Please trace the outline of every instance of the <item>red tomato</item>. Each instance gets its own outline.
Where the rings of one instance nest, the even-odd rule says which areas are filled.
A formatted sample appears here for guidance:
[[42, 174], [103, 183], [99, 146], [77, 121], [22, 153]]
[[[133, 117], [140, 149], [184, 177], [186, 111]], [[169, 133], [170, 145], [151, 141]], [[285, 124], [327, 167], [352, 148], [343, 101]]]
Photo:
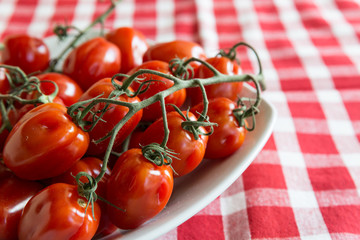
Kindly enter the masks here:
[[[71, 239], [82, 240], [86, 240], [91, 239], [94, 235], [98, 226], [101, 213], [98, 203], [90, 204], [85, 214], [85, 209], [87, 200], [79, 195], [77, 191], [77, 186], [62, 183], [58, 183], [49, 186], [34, 196], [26, 205], [20, 220], [18, 236], [19, 236], [19, 240], [46, 240], [50, 239], [55, 240]], [[92, 208], [94, 208], [95, 220], [92, 214]]]
[[[246, 134], [246, 129], [243, 127], [239, 127], [238, 123], [232, 112], [236, 107], [236, 103], [226, 98], [217, 98], [209, 100], [208, 111], [209, 121], [219, 124], [216, 126], [214, 126], [214, 130], [213, 134], [209, 136], [209, 138], [205, 154], [206, 158], [214, 159], [223, 158], [233, 154], [236, 150], [240, 148], [244, 141]], [[192, 112], [202, 112], [203, 108], [203, 103], [200, 103], [191, 109]]]
[[41, 82], [42, 80], [40, 88], [43, 93], [47, 95], [49, 95], [54, 92], [55, 88], [54, 84], [53, 84], [49, 82], [45, 82], [43, 81], [48, 80], [52, 81], [57, 84], [59, 90], [57, 96], [62, 100], [65, 105], [65, 106], [69, 106], [75, 103], [76, 103], [83, 93], [82, 89], [80, 87], [74, 80], [63, 74], [57, 73], [47, 73], [39, 75], [36, 76]]
[[49, 52], [48, 48], [45, 43], [41, 39], [29, 36], [25, 34], [19, 34], [17, 35], [12, 35], [5, 38], [3, 42], [4, 46], [3, 55], [3, 62], [6, 64], [20, 67], [26, 74], [29, 74], [38, 71], [43, 71], [48, 67], [49, 63]]
[[[51, 183], [60, 183], [60, 182], [69, 184], [76, 185], [75, 176], [80, 172], [86, 172], [91, 176], [95, 178], [99, 175], [103, 163], [100, 159], [93, 157], [87, 157], [82, 159], [77, 162], [68, 170], [64, 173], [58, 176], [51, 179]], [[101, 235], [101, 236], [110, 234], [118, 228], [112, 224], [106, 213], [107, 209], [107, 204], [99, 200], [98, 203], [101, 209], [101, 217], [98, 229], [97, 230], [96, 235]], [[106, 193], [106, 186], [107, 180], [110, 175], [110, 169], [107, 168], [105, 175], [101, 179], [96, 190], [96, 194], [101, 197], [106, 198], [105, 191]], [[83, 182], [89, 182], [85, 176], [79, 179]]]
[[26, 204], [30, 199], [34, 195], [40, 191], [43, 187], [40, 183], [26, 180], [19, 179], [16, 176], [6, 169], [4, 165], [0, 164], [0, 230], [0, 239], [10, 240], [17, 239], [18, 231], [18, 227], [21, 215], [24, 208]]
[[[102, 118], [105, 121], [99, 121], [93, 129], [89, 133], [91, 141], [92, 140], [97, 140], [105, 136], [108, 132], [112, 130], [119, 121], [128, 113], [129, 109], [126, 107], [118, 105], [110, 104], [108, 111], [104, 114]], [[104, 98], [108, 97], [111, 92], [115, 89], [111, 82], [111, 78], [106, 78], [101, 80], [89, 88], [81, 97], [79, 101], [87, 100], [98, 96], [102, 94], [103, 99]], [[115, 142], [113, 147], [120, 145], [133, 130], [136, 127], [142, 116], [142, 111], [137, 111], [125, 124], [118, 133], [116, 137]], [[99, 155], [106, 151], [109, 143], [109, 139], [96, 144], [92, 141], [90, 143], [88, 151], [88, 155]], [[128, 102], [135, 103], [140, 101], [138, 97], [130, 98], [125, 95], [121, 95], [116, 99], [124, 102]], [[104, 108], [106, 104], [100, 103], [93, 108], [94, 112], [95, 112]], [[91, 121], [93, 117], [89, 114], [85, 120]], [[117, 81], [118, 84], [122, 84], [121, 83]]]
[[193, 42], [180, 40], [176, 40], [171, 42], [159, 43], [149, 47], [149, 48], [145, 53], [143, 58], [144, 62], [151, 60], [159, 60], [167, 62], [175, 58], [186, 59], [193, 57], [203, 59], [207, 59], [203, 48], [198, 44]]
[[[241, 92], [243, 84], [242, 82], [235, 82], [231, 83], [222, 83], [209, 85], [205, 86], [206, 93], [208, 99], [212, 99], [218, 97], [224, 97], [228, 98], [233, 101], [236, 101], [240, 92]], [[239, 67], [237, 63], [225, 57], [215, 57], [205, 60], [210, 64], [216, 68], [220, 72], [227, 75], [237, 75], [239, 72]], [[192, 104], [195, 105], [199, 103], [203, 100], [201, 90], [198, 88], [190, 88], [186, 90], [191, 100]], [[213, 72], [206, 67], [205, 65], [201, 65], [198, 69], [197, 73], [195, 77], [198, 78], [209, 78], [213, 76]]]
[[[208, 136], [200, 135], [198, 140], [195, 140], [191, 132], [183, 129], [181, 125], [185, 120], [180, 114], [175, 111], [168, 113], [167, 114], [168, 127], [170, 132], [169, 137], [167, 144], [167, 147], [177, 153], [176, 157], [180, 159], [174, 158], [171, 165], [176, 173], [173, 177], [179, 177], [187, 174], [194, 170], [201, 162], [203, 159], [205, 152], [206, 144], [207, 146]], [[144, 146], [153, 143], [161, 143], [163, 139], [164, 135], [163, 119], [161, 118], [149, 126], [142, 135], [139, 141], [140, 145]], [[192, 121], [196, 120], [195, 116], [189, 111], [189, 117]], [[199, 127], [201, 131], [206, 132], [206, 131], [203, 127]], [[186, 112], [183, 113], [186, 115]]]
[[140, 32], [132, 28], [128, 27], [120, 27], [110, 32], [106, 35], [106, 39], [111, 42], [115, 44], [120, 50], [122, 58], [121, 67], [121, 72], [126, 73], [133, 68], [138, 66], [142, 64], [144, 54], [148, 48], [148, 45], [145, 36]]
[[122, 229], [131, 229], [136, 228], [159, 213], [164, 208], [168, 201], [172, 192], [173, 186], [173, 177], [171, 168], [165, 165], [161, 166], [157, 166], [146, 159], [142, 154], [142, 150], [136, 148], [127, 151], [121, 155], [115, 165], [107, 184], [107, 197], [114, 205], [126, 211], [119, 210], [109, 205], [108, 208], [108, 213], [111, 220], [116, 226]]
[[70, 52], [70, 53], [66, 58], [64, 62], [63, 69], [63, 73], [69, 75], [73, 79], [80, 85], [83, 90], [87, 90], [93, 84], [103, 78], [107, 77], [111, 77], [120, 71], [121, 63], [121, 54], [117, 46], [100, 37], [96, 37], [82, 44]]
[[[130, 86], [136, 91], [140, 87], [140, 83], [145, 81], [152, 80], [157, 80], [150, 84], [149, 88], [143, 93], [138, 95], [141, 100], [145, 100], [159, 92], [165, 90], [169, 88], [175, 84], [171, 80], [152, 74], [142, 74], [137, 77], [142, 81], [134, 81]], [[153, 70], [167, 74], [171, 74], [167, 63], [162, 61], [148, 61], [130, 71], [127, 75], [131, 75], [141, 69], [148, 69]], [[154, 121], [162, 116], [162, 112], [160, 103], [159, 101], [143, 109], [143, 114], [142, 121]], [[167, 104], [174, 104], [179, 107], [184, 103], [186, 96], [186, 89], [181, 89], [166, 97], [164, 102]], [[166, 107], [169, 110], [174, 108], [171, 106], [166, 106]]]
[[13, 128], [8, 137], [4, 147], [3, 156], [5, 165], [15, 173], [20, 178], [32, 180], [38, 180], [53, 177], [63, 173], [68, 169], [85, 154], [89, 143], [89, 139], [88, 134], [84, 132], [74, 124], [66, 112], [67, 110], [63, 105], [55, 103], [47, 103], [33, 109], [23, 116]]
[[6, 76], [6, 74], [7, 70], [4, 68], [0, 68], [0, 94], [6, 94], [8, 93], [10, 89], [10, 85], [8, 80]]

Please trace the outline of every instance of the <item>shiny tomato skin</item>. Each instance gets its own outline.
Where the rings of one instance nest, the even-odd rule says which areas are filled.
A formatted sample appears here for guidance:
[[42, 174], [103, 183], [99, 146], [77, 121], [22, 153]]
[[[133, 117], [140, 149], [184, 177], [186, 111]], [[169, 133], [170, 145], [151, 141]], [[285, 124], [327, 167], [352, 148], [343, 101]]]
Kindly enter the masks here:
[[[236, 107], [236, 103], [229, 99], [220, 97], [221, 98], [217, 98], [209, 100], [208, 111], [209, 121], [219, 124], [216, 126], [214, 126], [214, 130], [213, 134], [209, 136], [209, 138], [205, 154], [205, 158], [214, 159], [224, 158], [232, 154], [241, 147], [244, 141], [247, 130], [243, 127], [239, 127], [238, 123], [232, 112]], [[202, 112], [203, 108], [203, 103], [201, 103], [191, 108], [191, 112]]]
[[133, 28], [127, 27], [120, 27], [109, 32], [105, 37], [108, 41], [114, 43], [120, 50], [122, 59], [121, 66], [121, 73], [126, 73], [132, 69], [142, 64], [143, 60], [143, 56], [148, 48], [148, 44], [144, 35], [139, 31]]
[[52, 83], [48, 82], [43, 82], [47, 80], [52, 81], [57, 84], [58, 88], [58, 92], [57, 97], [58, 97], [62, 100], [65, 105], [65, 106], [69, 106], [75, 103], [76, 103], [83, 93], [83, 91], [80, 87], [74, 80], [67, 76], [63, 74], [51, 72], [52, 73], [46, 73], [39, 75], [35, 76], [41, 81], [41, 85], [40, 88], [43, 93], [47, 95], [49, 95], [55, 91], [55, 87]]
[[[76, 182], [74, 176], [76, 176], [79, 172], [83, 172], [87, 173], [91, 176], [96, 177], [98, 176], [101, 170], [103, 163], [99, 158], [93, 157], [86, 157], [81, 159], [71, 166], [72, 167], [62, 174], [55, 177], [51, 179], [51, 183], [66, 183], [74, 185], [76, 185]], [[103, 197], [105, 196], [105, 184], [110, 175], [110, 169], [107, 169], [106, 173], [105, 174], [98, 184], [98, 186], [96, 192], [99, 195]], [[83, 183], [88, 182], [88, 181], [86, 177], [79, 178]]]
[[[180, 159], [172, 159], [172, 163], [171, 165], [174, 170], [174, 177], [180, 177], [186, 175], [192, 171], [200, 164], [204, 157], [205, 151], [207, 145], [208, 137], [204, 135], [200, 136], [198, 140], [195, 139], [191, 132], [185, 130], [181, 127], [181, 123], [185, 121], [176, 111], [172, 111], [167, 114], [168, 127], [170, 132], [169, 137], [167, 144], [168, 148], [177, 153], [175, 156]], [[141, 136], [139, 143], [140, 145], [145, 146], [151, 143], [161, 143], [163, 139], [164, 135], [164, 130], [162, 117], [155, 122], [149, 126]], [[189, 111], [189, 116], [192, 121], [196, 120], [195, 116]], [[206, 131], [203, 127], [199, 127], [201, 131], [206, 132]], [[186, 112], [183, 113], [186, 115]]]
[[[68, 170], [64, 173], [58, 176], [51, 179], [51, 183], [66, 183], [76, 185], [75, 176], [80, 172], [84, 172], [95, 178], [99, 175], [103, 164], [103, 161], [98, 158], [92, 157], [85, 157], [78, 161]], [[101, 217], [98, 229], [97, 230], [96, 235], [107, 235], [116, 230], [118, 228], [112, 224], [106, 213], [107, 209], [107, 204], [100, 200], [99, 199], [98, 203], [101, 209]], [[106, 184], [111, 172], [108, 167], [105, 174], [97, 184], [96, 194], [104, 198], [106, 197], [105, 192], [106, 194]], [[89, 182], [85, 176], [79, 179], [84, 183]]]
[[145, 53], [143, 58], [144, 62], [152, 60], [159, 60], [167, 62], [175, 58], [186, 59], [193, 57], [203, 59], [207, 58], [203, 48], [198, 44], [194, 42], [181, 40], [175, 40], [170, 42], [158, 43], [153, 45], [149, 47], [149, 48]]
[[[10, 172], [8, 171], [2, 173], [0, 169], [0, 239], [11, 240], [16, 240], [18, 235], [18, 227], [21, 215], [24, 208], [26, 204], [30, 199], [34, 195], [38, 193], [42, 188], [43, 190], [43, 185], [37, 182], [20, 179]], [[0, 168], [5, 167], [1, 166]]]
[[[87, 200], [79, 195], [77, 191], [77, 186], [63, 183], [58, 183], [49, 186], [34, 196], [26, 205], [20, 220], [18, 236], [20, 240], [49, 240], [47, 239], [58, 240], [68, 239], [75, 240], [86, 240], [91, 239], [94, 235], [98, 226], [101, 213], [98, 203], [90, 204], [85, 214], [85, 209]], [[94, 208], [94, 212], [95, 220], [92, 215], [92, 208]]]
[[48, 46], [41, 39], [24, 34], [16, 34], [5, 37], [3, 43], [5, 47], [4, 47], [2, 59], [4, 64], [6, 64], [19, 67], [27, 74], [45, 70], [48, 67], [50, 58]]
[[[97, 144], [94, 143], [93, 140], [97, 140], [101, 138], [114, 128], [117, 123], [126, 115], [129, 110], [127, 107], [123, 106], [110, 104], [108, 109], [102, 118], [105, 121], [99, 121], [97, 124], [89, 133], [91, 141], [89, 147], [88, 151], [88, 155], [93, 155], [97, 156], [105, 152], [107, 148], [109, 143], [109, 138]], [[115, 89], [111, 82], [111, 78], [106, 78], [101, 80], [89, 88], [81, 97], [79, 101], [87, 100], [99, 96], [101, 93], [103, 98], [108, 97], [111, 92]], [[118, 133], [113, 147], [120, 145], [126, 138], [135, 128], [139, 122], [142, 116], [142, 110], [140, 110], [131, 117], [125, 124]], [[135, 103], [141, 100], [137, 97], [130, 98], [125, 95], [120, 95], [117, 99], [121, 101]], [[106, 104], [102, 103], [98, 103], [93, 109], [95, 113], [98, 110], [103, 109]], [[87, 115], [87, 120], [91, 121], [93, 116]], [[120, 81], [116, 83], [121, 84]]]
[[[221, 83], [209, 85], [205, 86], [206, 93], [208, 99], [212, 99], [218, 97], [224, 97], [228, 98], [233, 101], [236, 101], [242, 89], [243, 83], [241, 82], [234, 82], [232, 83]], [[214, 57], [212, 58], [208, 58], [206, 61], [213, 66], [220, 72], [227, 75], [235, 75], [239, 74], [239, 67], [237, 63], [225, 57]], [[195, 105], [199, 103], [203, 100], [202, 97], [201, 90], [198, 88], [188, 88], [187, 92], [191, 101], [192, 105]], [[198, 78], [209, 78], [213, 76], [213, 72], [206, 67], [205, 65], [201, 65], [198, 69], [197, 73], [195, 77]]]
[[15, 125], [7, 138], [3, 152], [3, 157], [5, 165], [15, 173], [20, 178], [31, 180], [38, 180], [53, 177], [63, 173], [68, 169], [85, 154], [89, 143], [89, 136], [72, 122], [69, 115], [66, 114], [67, 109], [63, 105], [55, 103], [48, 103], [37, 107], [25, 114]]
[[[174, 82], [166, 78], [161, 77], [153, 74], [142, 74], [137, 77], [142, 81], [135, 81], [130, 85], [134, 90], [138, 90], [140, 86], [139, 82], [142, 82], [150, 80], [157, 80], [152, 82], [148, 89], [143, 93], [142, 93], [137, 96], [142, 100], [148, 99], [157, 93], [165, 90], [173, 86]], [[163, 61], [153, 60], [155, 61], [148, 61], [137, 67], [131, 70], [127, 75], [131, 75], [141, 69], [146, 69], [153, 70], [170, 75], [171, 74], [168, 66], [169, 64]], [[154, 121], [162, 116], [162, 112], [160, 102], [158, 101], [143, 109], [143, 114], [142, 121], [147, 121], [151, 122]], [[165, 97], [165, 104], [173, 104], [179, 107], [185, 102], [186, 96], [186, 89], [181, 89]], [[172, 110], [174, 107], [167, 105], [166, 107], [167, 111]]]
[[111, 77], [115, 74], [119, 72], [121, 65], [121, 54], [117, 46], [100, 37], [97, 37], [87, 41], [71, 51], [69, 55], [65, 59], [63, 67], [63, 73], [69, 76], [77, 82], [83, 90], [86, 90], [92, 85], [101, 79], [107, 77]]
[[142, 154], [141, 149], [135, 148], [127, 151], [120, 156], [115, 165], [107, 184], [107, 199], [110, 199], [113, 204], [126, 211], [119, 210], [109, 205], [108, 208], [108, 213], [111, 220], [116, 226], [122, 229], [134, 229], [158, 214], [166, 205], [171, 195], [173, 187], [173, 175], [170, 166], [157, 166], [146, 159]]

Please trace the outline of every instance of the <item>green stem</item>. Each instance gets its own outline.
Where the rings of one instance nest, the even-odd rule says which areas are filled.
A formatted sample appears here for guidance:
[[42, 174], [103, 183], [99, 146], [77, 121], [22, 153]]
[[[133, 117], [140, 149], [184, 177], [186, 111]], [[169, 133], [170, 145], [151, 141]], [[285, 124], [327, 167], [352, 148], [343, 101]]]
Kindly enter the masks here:
[[164, 137], [162, 143], [159, 145], [164, 148], [165, 148], [168, 141], [169, 135], [170, 134], [167, 121], [167, 113], [165, 105], [165, 101], [163, 97], [160, 96], [160, 100], [162, 112], [163, 121], [164, 129]]
[[111, 5], [110, 6], [102, 15], [97, 18], [89, 25], [82, 31], [79, 32], [76, 36], [70, 43], [58, 56], [58, 57], [53, 60], [53, 64], [45, 71], [50, 71], [54, 70], [57, 64], [65, 55], [70, 49], [75, 47], [80, 38], [97, 24], [100, 23], [104, 22], [105, 20], [115, 8], [116, 6], [120, 1], [111, 1]]

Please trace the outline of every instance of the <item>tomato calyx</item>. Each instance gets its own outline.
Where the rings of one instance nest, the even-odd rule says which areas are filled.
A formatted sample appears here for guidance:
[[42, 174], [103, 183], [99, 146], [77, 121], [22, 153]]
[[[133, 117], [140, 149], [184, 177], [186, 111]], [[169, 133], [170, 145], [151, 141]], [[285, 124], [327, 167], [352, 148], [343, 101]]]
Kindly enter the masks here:
[[0, 133], [2, 133], [4, 129], [11, 130], [12, 128], [12, 124], [8, 117], [9, 112], [15, 109], [15, 104], [25, 105], [28, 104], [33, 104], [33, 105], [49, 103], [53, 102], [59, 91], [57, 84], [53, 82], [48, 80], [44, 80], [43, 82], [48, 82], [54, 84], [54, 90], [51, 94], [47, 95], [42, 92], [41, 87], [40, 81], [37, 77], [28, 75], [18, 67], [7, 65], [0, 64], [0, 68], [3, 68], [7, 70], [6, 77], [10, 87], [9, 91], [5, 94], [0, 94], [0, 110], [2, 118], [2, 121], [0, 129]]

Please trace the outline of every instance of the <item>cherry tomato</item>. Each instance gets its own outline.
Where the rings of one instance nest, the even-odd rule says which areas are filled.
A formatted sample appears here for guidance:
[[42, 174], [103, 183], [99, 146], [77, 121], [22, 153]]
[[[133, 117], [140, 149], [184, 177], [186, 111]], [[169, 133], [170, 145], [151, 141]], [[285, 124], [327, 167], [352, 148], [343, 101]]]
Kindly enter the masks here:
[[122, 229], [132, 229], [139, 226], [159, 213], [164, 208], [168, 201], [172, 192], [173, 186], [173, 177], [171, 168], [165, 165], [161, 166], [157, 166], [146, 159], [142, 154], [141, 149], [135, 148], [127, 151], [121, 155], [115, 165], [107, 184], [107, 199], [111, 201], [114, 205], [126, 211], [119, 210], [109, 205], [108, 208], [108, 213], [111, 220], [116, 226]]
[[121, 63], [121, 72], [126, 73], [133, 68], [138, 66], [142, 64], [144, 54], [148, 48], [148, 45], [145, 36], [140, 32], [132, 28], [128, 27], [121, 27], [111, 31], [107, 34], [105, 38], [109, 41], [115, 44], [120, 50], [123, 61]]
[[[98, 176], [101, 170], [103, 163], [100, 159], [93, 157], [87, 157], [82, 159], [77, 162], [68, 170], [64, 173], [58, 176], [51, 179], [51, 183], [61, 183], [59, 182], [66, 183], [76, 185], [75, 176], [80, 172], [86, 172], [94, 178]], [[101, 217], [100, 221], [99, 226], [95, 235], [105, 236], [116, 230], [118, 228], [112, 224], [106, 213], [107, 209], [107, 204], [99, 200], [98, 203], [101, 209]], [[111, 172], [108, 168], [105, 174], [98, 183], [96, 191], [96, 195], [106, 198], [105, 191], [106, 193], [106, 184]], [[84, 183], [89, 182], [85, 176], [79, 179]]]
[[24, 208], [26, 204], [30, 199], [34, 195], [38, 193], [43, 187], [40, 183], [32, 181], [24, 180], [17, 177], [6, 169], [4, 165], [0, 164], [0, 230], [0, 239], [10, 240], [17, 239], [18, 231], [18, 227], [21, 215]]
[[[220, 97], [221, 98], [217, 98], [209, 100], [208, 111], [209, 121], [219, 124], [216, 126], [214, 126], [214, 130], [213, 134], [209, 136], [209, 138], [205, 154], [205, 157], [211, 159], [224, 158], [234, 153], [238, 149], [240, 148], [244, 141], [246, 134], [246, 129], [243, 127], [239, 127], [238, 123], [232, 112], [236, 108], [236, 104], [229, 99]], [[203, 108], [203, 103], [200, 103], [191, 109], [192, 112], [202, 112]]]
[[[243, 84], [242, 82], [234, 82], [232, 83], [222, 83], [205, 86], [206, 93], [208, 99], [212, 99], [218, 97], [224, 97], [228, 98], [233, 101], [236, 101], [240, 92], [241, 92]], [[220, 72], [227, 75], [237, 75], [239, 72], [239, 67], [237, 63], [225, 57], [215, 57], [205, 60], [210, 64], [216, 68]], [[186, 91], [191, 99], [192, 106], [199, 103], [203, 100], [201, 90], [198, 88], [190, 88]], [[205, 65], [201, 65], [199, 68], [195, 77], [198, 78], [209, 78], [213, 76], [213, 72], [206, 67]]]
[[[169, 137], [167, 144], [167, 147], [178, 154], [175, 156], [180, 159], [172, 159], [172, 163], [171, 165], [175, 172], [174, 177], [179, 177], [187, 174], [194, 170], [201, 162], [203, 160], [208, 139], [208, 136], [200, 135], [198, 140], [195, 139], [191, 132], [183, 129], [181, 125], [185, 120], [180, 114], [175, 111], [167, 113], [168, 128], [170, 132]], [[164, 137], [163, 119], [161, 118], [149, 126], [141, 136], [139, 144], [143, 146], [147, 145], [151, 143], [161, 143]], [[189, 117], [192, 121], [196, 120], [195, 116], [189, 111]], [[199, 127], [202, 132], [207, 132], [203, 127]], [[183, 113], [186, 115], [186, 112]]]
[[8, 169], [0, 160], [0, 182], [4, 179], [14, 175], [11, 171], [12, 170]]
[[[174, 82], [166, 78], [161, 77], [153, 74], [142, 74], [137, 77], [142, 80], [132, 82], [131, 86], [135, 91], [139, 89], [141, 82], [152, 80], [156, 80], [151, 83], [149, 87], [145, 92], [138, 95], [141, 100], [145, 100], [159, 92], [167, 89], [173, 86]], [[155, 70], [159, 72], [167, 74], [171, 74], [169, 68], [168, 63], [161, 61], [157, 61], [155, 60], [146, 62], [130, 71], [127, 75], [131, 75], [140, 69], [144, 69]], [[162, 116], [162, 112], [160, 103], [159, 101], [143, 109], [143, 114], [142, 121], [154, 121]], [[173, 104], [179, 107], [184, 103], [186, 96], [186, 91], [184, 88], [173, 93], [165, 98], [165, 104]], [[166, 108], [168, 109], [172, 109], [172, 106], [167, 105]], [[145, 87], [141, 88], [145, 90]]]
[[[91, 239], [94, 235], [98, 226], [101, 213], [100, 209], [97, 203], [89, 206], [86, 212], [85, 211], [87, 200], [79, 195], [77, 191], [77, 186], [63, 183], [58, 183], [49, 186], [34, 196], [26, 205], [20, 220], [18, 235], [19, 240], [46, 240], [50, 239], [55, 240], [71, 239], [82, 240], [86, 240]], [[94, 218], [92, 214], [92, 207], [94, 210]]]
[[41, 39], [29, 36], [25, 34], [19, 34], [15, 35], [8, 36], [3, 40], [4, 47], [2, 61], [6, 64], [20, 67], [27, 75], [34, 72], [41, 71], [45, 70], [48, 66], [50, 57], [48, 48], [45, 43]]
[[0, 68], [0, 94], [6, 94], [8, 93], [10, 89], [10, 85], [8, 80], [6, 76], [6, 74], [7, 70], [4, 68]]
[[13, 128], [8, 137], [3, 152], [4, 164], [11, 169], [18, 177], [31, 180], [38, 180], [53, 177], [63, 173], [68, 169], [85, 154], [89, 143], [89, 139], [88, 134], [84, 132], [77, 126], [72, 121], [66, 112], [67, 110], [63, 105], [55, 103], [47, 103], [35, 108], [24, 115]]
[[167, 62], [175, 58], [186, 59], [193, 57], [203, 59], [207, 59], [203, 48], [198, 44], [190, 41], [176, 40], [171, 42], [159, 43], [149, 47], [149, 48], [145, 53], [143, 58], [144, 62], [151, 60], [161, 60]]
[[46, 80], [53, 81], [58, 87], [58, 92], [57, 96], [62, 100], [65, 105], [65, 106], [69, 106], [75, 103], [76, 103], [83, 93], [82, 89], [80, 87], [74, 80], [63, 74], [57, 73], [44, 73], [46, 74], [37, 75], [37, 77], [41, 82], [41, 84], [40, 88], [43, 93], [47, 95], [49, 95], [55, 91], [55, 85], [49, 82], [43, 82]]
[[[105, 136], [108, 132], [112, 130], [119, 121], [125, 117], [129, 110], [127, 107], [118, 105], [110, 104], [108, 109], [102, 117], [103, 121], [99, 121], [93, 129], [89, 133], [91, 141], [89, 146], [88, 153], [90, 155], [95, 155], [97, 156], [105, 152], [107, 148], [109, 143], [109, 138], [97, 144], [94, 143], [93, 140], [97, 140]], [[101, 80], [89, 88], [81, 97], [79, 101], [87, 100], [98, 96], [102, 94], [103, 99], [104, 98], [108, 97], [111, 92], [115, 89], [111, 82], [111, 78], [106, 78]], [[131, 117], [125, 124], [121, 129], [117, 135], [115, 140], [114, 147], [120, 145], [133, 130], [136, 126], [140, 120], [142, 116], [142, 110], [140, 110]], [[125, 95], [121, 95], [116, 99], [124, 102], [128, 102], [135, 103], [140, 101], [138, 97], [130, 98]], [[106, 104], [100, 103], [94, 106], [93, 111], [96, 112], [104, 108]], [[85, 120], [91, 121], [93, 117], [89, 114]], [[118, 84], [122, 84], [121, 83], [117, 81]]]
[[68, 75], [78, 83], [83, 90], [87, 90], [93, 84], [103, 78], [107, 77], [111, 77], [115, 74], [119, 72], [121, 65], [121, 54], [117, 46], [100, 37], [96, 37], [80, 45], [69, 53], [64, 62], [63, 69], [63, 73]]

